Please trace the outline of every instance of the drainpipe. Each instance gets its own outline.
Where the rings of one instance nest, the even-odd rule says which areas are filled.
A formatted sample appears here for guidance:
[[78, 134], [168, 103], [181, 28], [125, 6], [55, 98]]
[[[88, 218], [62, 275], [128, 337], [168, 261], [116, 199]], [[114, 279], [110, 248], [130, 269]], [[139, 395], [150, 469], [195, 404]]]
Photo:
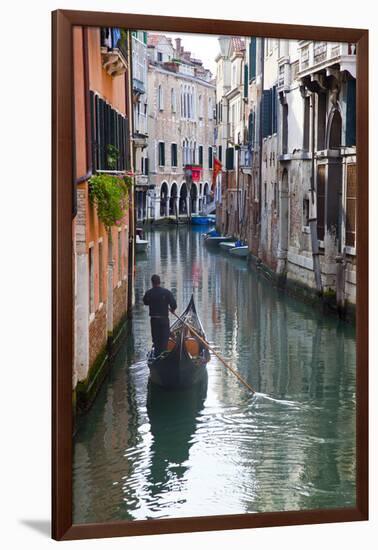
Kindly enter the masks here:
[[319, 250], [317, 230], [317, 207], [316, 202], [315, 179], [315, 94], [313, 91], [311, 94], [310, 106], [312, 114], [311, 121], [312, 125], [311, 134], [311, 142], [312, 140], [311, 149], [312, 156], [311, 163], [311, 198], [309, 210], [309, 220], [311, 239], [313, 261], [313, 265], [316, 287], [319, 294], [323, 294], [323, 289], [321, 277], [321, 272], [319, 256]]
[[74, 143], [73, 150], [74, 174], [73, 181], [74, 179], [73, 192], [73, 217], [75, 217], [77, 213], [77, 193], [76, 186], [81, 183], [86, 182], [93, 174], [91, 145], [92, 141], [90, 112], [89, 97], [89, 74], [88, 51], [88, 29], [83, 27], [82, 32], [83, 49], [82, 50], [83, 57], [84, 81], [84, 97], [85, 119], [86, 145], [86, 161], [87, 171], [83, 176], [78, 176], [76, 170], [76, 150], [75, 127], [75, 106], [73, 102], [73, 139]]
[[[134, 173], [135, 166], [133, 134], [134, 132], [133, 105], [132, 99], [133, 87], [132, 58], [132, 38], [131, 33], [128, 29], [127, 34], [127, 69], [125, 73], [125, 106], [128, 113], [129, 128], [130, 168], [132, 173]], [[128, 317], [131, 318], [131, 309], [135, 302], [134, 285], [135, 253], [135, 242], [136, 227], [135, 222], [136, 218], [135, 181], [133, 178], [132, 190], [131, 194], [133, 203], [129, 211], [129, 242], [128, 275], [128, 284], [127, 307]]]

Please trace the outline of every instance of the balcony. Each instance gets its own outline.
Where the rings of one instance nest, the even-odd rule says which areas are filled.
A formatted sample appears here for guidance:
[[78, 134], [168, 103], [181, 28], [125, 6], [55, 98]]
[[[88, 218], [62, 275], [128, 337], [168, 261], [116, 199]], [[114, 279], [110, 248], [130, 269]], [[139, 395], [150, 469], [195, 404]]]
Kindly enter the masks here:
[[143, 114], [139, 113], [139, 114], [135, 113], [134, 120], [134, 132], [133, 137], [135, 146], [138, 147], [143, 148], [147, 147], [148, 143], [148, 123], [147, 116]]
[[135, 184], [136, 188], [143, 188], [148, 189], [149, 184], [148, 179], [148, 175], [142, 174], [137, 174], [135, 177]]
[[119, 76], [125, 73], [128, 66], [127, 38], [124, 32], [117, 28], [106, 27], [101, 29], [101, 52], [102, 66], [111, 77]]
[[277, 86], [278, 90], [282, 90], [287, 91], [289, 90], [292, 79], [292, 74], [291, 67], [289, 62], [289, 58], [281, 58], [278, 62], [278, 75]]
[[336, 69], [343, 71], [348, 71], [356, 79], [356, 45], [349, 43], [314, 42], [302, 41], [299, 44], [299, 66], [298, 77], [302, 78], [311, 74], [325, 70]]
[[201, 166], [192, 164], [186, 164], [185, 163], [184, 168], [185, 177], [192, 180], [194, 182], [199, 182], [201, 178], [203, 168]]
[[133, 78], [133, 91], [137, 94], [141, 95], [145, 93], [146, 91], [144, 82], [140, 80], [137, 78]]
[[132, 47], [133, 69], [133, 92], [140, 95], [146, 93], [147, 75], [147, 68], [148, 64], [147, 59], [147, 46], [144, 42], [133, 36], [132, 39]]

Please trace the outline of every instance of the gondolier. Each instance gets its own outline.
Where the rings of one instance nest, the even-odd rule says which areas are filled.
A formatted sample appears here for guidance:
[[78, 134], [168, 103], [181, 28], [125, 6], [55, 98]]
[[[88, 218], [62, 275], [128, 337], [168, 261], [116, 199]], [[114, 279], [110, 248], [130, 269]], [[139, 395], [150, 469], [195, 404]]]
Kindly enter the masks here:
[[155, 274], [151, 276], [152, 288], [146, 292], [143, 298], [144, 304], [149, 306], [149, 313], [151, 321], [151, 333], [156, 357], [167, 349], [170, 329], [169, 328], [169, 309], [174, 312], [177, 307], [176, 301], [171, 291], [160, 286], [160, 277]]

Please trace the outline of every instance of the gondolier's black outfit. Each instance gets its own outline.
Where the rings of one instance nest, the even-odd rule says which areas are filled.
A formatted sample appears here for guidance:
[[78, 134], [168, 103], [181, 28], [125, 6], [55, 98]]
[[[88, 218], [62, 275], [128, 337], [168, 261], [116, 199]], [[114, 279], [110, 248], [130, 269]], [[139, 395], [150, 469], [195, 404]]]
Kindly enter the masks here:
[[144, 296], [143, 299], [144, 304], [149, 306], [149, 313], [151, 321], [151, 331], [155, 352], [155, 356], [159, 355], [163, 351], [167, 349], [169, 334], [169, 325], [168, 308], [170, 307], [172, 311], [176, 310], [177, 305], [172, 293], [167, 289], [157, 286], [147, 291]]

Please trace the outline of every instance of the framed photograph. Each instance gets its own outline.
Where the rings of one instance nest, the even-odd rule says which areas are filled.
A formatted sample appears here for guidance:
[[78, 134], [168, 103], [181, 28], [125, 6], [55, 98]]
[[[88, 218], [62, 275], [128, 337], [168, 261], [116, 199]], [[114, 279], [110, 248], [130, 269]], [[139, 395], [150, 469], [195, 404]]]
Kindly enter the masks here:
[[53, 160], [52, 197], [53, 227], [53, 372], [52, 536], [56, 540], [368, 520], [368, 30], [59, 10], [52, 14]]

